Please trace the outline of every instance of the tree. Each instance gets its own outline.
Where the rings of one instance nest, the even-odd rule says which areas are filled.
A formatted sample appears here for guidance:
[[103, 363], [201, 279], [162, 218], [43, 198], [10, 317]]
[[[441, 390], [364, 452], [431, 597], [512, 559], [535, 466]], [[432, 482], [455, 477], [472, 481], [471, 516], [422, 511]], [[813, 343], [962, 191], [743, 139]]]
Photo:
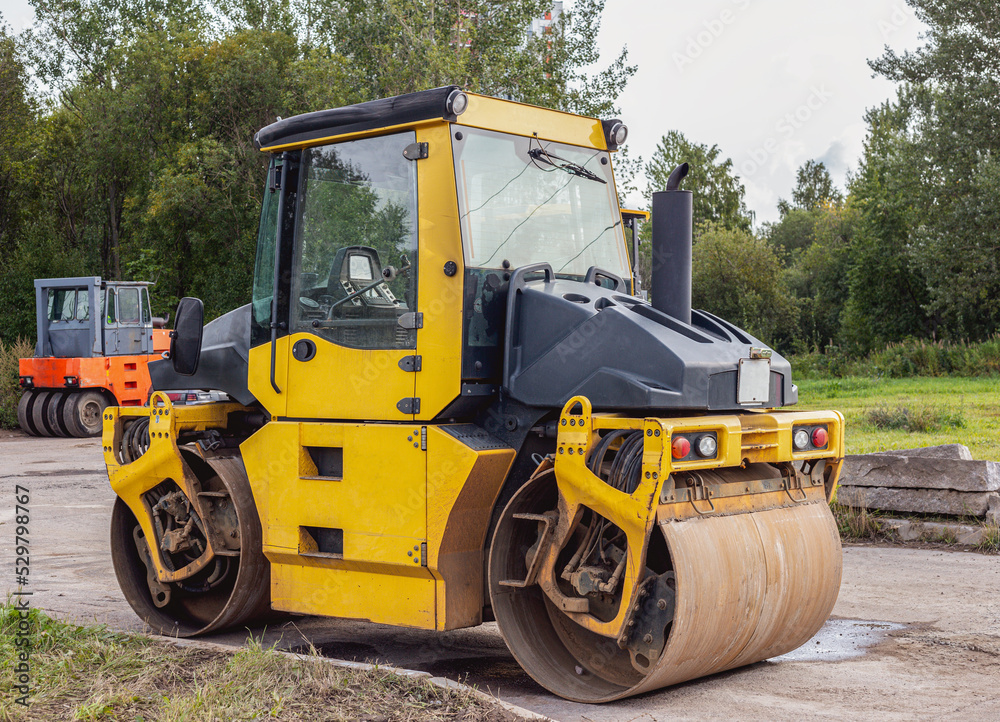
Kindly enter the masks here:
[[798, 255], [815, 242], [815, 227], [826, 210], [822, 208], [808, 210], [796, 208], [789, 208], [777, 222], [768, 222], [763, 224], [763, 235], [787, 265]]
[[687, 162], [691, 168], [681, 187], [694, 192], [694, 222], [697, 227], [709, 222], [729, 229], [749, 231], [752, 223], [751, 215], [744, 203], [745, 189], [738, 176], [733, 175], [733, 162], [730, 158], [721, 159], [721, 151], [716, 144], [710, 147], [690, 141], [679, 131], [673, 130], [662, 137], [651, 159], [646, 165], [645, 170], [648, 181], [646, 193], [647, 200], [651, 202], [652, 192], [664, 190], [669, 175], [677, 165]]
[[828, 204], [836, 205], [843, 201], [843, 196], [836, 188], [824, 163], [813, 160], [809, 160], [798, 169], [796, 179], [796, 185], [792, 192], [792, 203], [779, 198], [778, 208], [783, 218], [793, 209], [809, 211], [814, 210]]
[[353, 78], [365, 99], [384, 97], [453, 83], [472, 91], [594, 116], [614, 114], [614, 102], [636, 69], [628, 65], [626, 48], [605, 68], [592, 75], [585, 72], [599, 60], [595, 44], [605, 0], [578, 0], [572, 12], [564, 12], [546, 33], [527, 39], [526, 31], [533, 19], [540, 17], [552, 6], [548, 0], [470, 0], [461, 4], [431, 0], [386, 0], [383, 12], [376, 12], [368, 0], [318, 0], [318, 36], [348, 60]]
[[[453, 83], [474, 90], [600, 116], [612, 114], [616, 97], [635, 69], [627, 64], [625, 50], [604, 69], [592, 72], [603, 0], [581, 0], [545, 34], [527, 40], [528, 23], [550, 7], [542, 0], [443, 2], [432, 0], [385, 0], [376, 7], [358, 0], [35, 0], [36, 23], [16, 44], [4, 32], [0, 38], [0, 114], [12, 108], [0, 153], [0, 191], [21, 195], [0, 198], [0, 214], [15, 213], [16, 219], [0, 218], [0, 284], [0, 334], [30, 332], [34, 324], [31, 277], [87, 274], [156, 281], [152, 302], [161, 316], [184, 294], [203, 297], [208, 319], [244, 303], [249, 298], [256, 236], [267, 158], [253, 147], [254, 132], [278, 118]], [[34, 103], [27, 81], [29, 72], [38, 78], [47, 95]], [[22, 129], [30, 140], [16, 142]], [[8, 104], [6, 88], [16, 89]], [[13, 168], [21, 175], [8, 181]]]
[[28, 93], [28, 83], [27, 72], [21, 60], [21, 50], [14, 38], [10, 35], [0, 13], [0, 125], [4, 133], [4, 141], [0, 146], [0, 255], [7, 255], [13, 250], [18, 232], [22, 222], [30, 152], [29, 136], [35, 124], [35, 109]]
[[778, 224], [779, 228], [798, 217], [805, 217], [809, 221], [808, 243], [792, 254], [784, 275], [786, 286], [795, 299], [799, 309], [797, 340], [804, 349], [823, 348], [828, 344], [840, 341], [843, 311], [849, 296], [853, 243], [858, 224], [858, 211], [850, 201], [840, 206], [826, 205], [813, 211], [793, 210]]
[[924, 308], [926, 297], [926, 282], [913, 260], [910, 245], [911, 230], [917, 222], [918, 214], [914, 199], [920, 192], [920, 174], [905, 130], [908, 124], [908, 112], [901, 107], [887, 103], [868, 112], [866, 117], [869, 127], [860, 168], [850, 184], [851, 199], [858, 209], [858, 222], [852, 243], [850, 268], [848, 272], [849, 296], [843, 313], [842, 338], [858, 351], [867, 351], [884, 344], [911, 336], [924, 337], [935, 330]]
[[[894, 226], [901, 218], [894, 215], [871, 227], [872, 237], [896, 239], [909, 274], [918, 276], [924, 285], [917, 294], [931, 329], [951, 336], [981, 338], [995, 332], [1000, 322], [1000, 243], [995, 232], [1000, 215], [1000, 129], [996, 122], [996, 100], [1000, 91], [1000, 2], [992, 0], [970, 3], [959, 0], [908, 0], [918, 18], [928, 26], [923, 47], [901, 55], [890, 50], [870, 64], [874, 71], [900, 84], [895, 103], [900, 123], [893, 155], [886, 159], [890, 172], [911, 180], [904, 188], [909, 209], [905, 215], [905, 231]], [[887, 196], [883, 201], [890, 206], [899, 202]]]
[[794, 336], [796, 325], [796, 305], [783, 284], [781, 264], [771, 247], [762, 239], [744, 230], [727, 228], [711, 223], [704, 226], [693, 247], [692, 301], [693, 307], [704, 309], [746, 329], [750, 333], [773, 345], [786, 346]]

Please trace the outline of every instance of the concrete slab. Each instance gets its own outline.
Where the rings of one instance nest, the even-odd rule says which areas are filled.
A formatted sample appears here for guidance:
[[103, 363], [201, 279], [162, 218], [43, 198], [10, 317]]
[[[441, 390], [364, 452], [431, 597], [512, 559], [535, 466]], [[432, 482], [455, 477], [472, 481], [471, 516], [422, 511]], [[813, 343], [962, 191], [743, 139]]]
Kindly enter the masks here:
[[874, 452], [866, 456], [884, 455], [962, 460], [969, 461], [973, 460], [971, 452], [967, 446], [960, 444], [947, 444], [934, 446], [878, 452]]
[[879, 519], [880, 525], [885, 529], [892, 529], [900, 541], [906, 542], [910, 541], [955, 543], [966, 546], [976, 546], [983, 542], [989, 531], [984, 525], [972, 525], [956, 523], [929, 522], [909, 519], [889, 519]]
[[854, 486], [951, 490], [967, 492], [1000, 492], [1000, 465], [996, 462], [951, 459], [878, 453], [873, 454], [846, 456], [840, 482], [844, 486]]
[[898, 512], [985, 517], [992, 504], [996, 504], [1000, 494], [993, 492], [976, 493], [937, 489], [912, 489], [841, 485], [837, 491], [837, 501], [841, 504], [854, 507]]

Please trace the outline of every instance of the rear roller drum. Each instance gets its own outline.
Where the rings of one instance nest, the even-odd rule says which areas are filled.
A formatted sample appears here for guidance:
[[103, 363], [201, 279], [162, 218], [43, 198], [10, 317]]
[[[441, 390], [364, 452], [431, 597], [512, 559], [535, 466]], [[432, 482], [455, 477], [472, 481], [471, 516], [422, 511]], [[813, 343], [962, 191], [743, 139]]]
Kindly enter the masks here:
[[[216, 555], [203, 570], [179, 582], [161, 583], [157, 579], [150, 554], [149, 543], [131, 510], [120, 498], [116, 499], [112, 519], [111, 540], [112, 560], [120, 586], [127, 600], [139, 617], [157, 632], [170, 636], [191, 637], [236, 626], [248, 625], [268, 617], [270, 612], [270, 589], [269, 564], [263, 555], [261, 527], [248, 480], [241, 460], [237, 458], [218, 459], [209, 463], [187, 453], [184, 458], [196, 472], [215, 507], [211, 522], [225, 528], [226, 537], [238, 540], [238, 555]], [[158, 503], [161, 525], [166, 516], [164, 509], [175, 509], [167, 493]], [[182, 554], [166, 554], [177, 567], [183, 564]]]
[[37, 398], [38, 392], [32, 389], [24, 392], [19, 402], [17, 411], [18, 421], [21, 428], [24, 432], [32, 436], [38, 436], [42, 433], [34, 426], [33, 411], [33, 406]]
[[[648, 546], [640, 596], [630, 625], [619, 640], [591, 632], [554, 604], [538, 585], [529, 580], [527, 568], [542, 529], [536, 519], [557, 508], [558, 497], [553, 471], [536, 475], [512, 498], [499, 520], [490, 551], [489, 583], [493, 612], [512, 655], [539, 684], [564, 698], [587, 703], [611, 701], [748, 664], [789, 652], [810, 639], [828, 618], [839, 591], [842, 564], [839, 535], [826, 503], [791, 504], [761, 511], [667, 522], [654, 526]], [[557, 578], [579, 542], [595, 560], [606, 559], [610, 570], [620, 552], [621, 539], [612, 531], [586, 535], [593, 513], [587, 511], [556, 564]], [[597, 566], [580, 566], [571, 583], [590, 600], [590, 613], [604, 621], [614, 618], [624, 590], [619, 585], [614, 599], [597, 591], [584, 575], [600, 580], [608, 575]], [[559, 581], [564, 594], [572, 594], [573, 585]], [[602, 521], [591, 528], [605, 530], [610, 522]]]

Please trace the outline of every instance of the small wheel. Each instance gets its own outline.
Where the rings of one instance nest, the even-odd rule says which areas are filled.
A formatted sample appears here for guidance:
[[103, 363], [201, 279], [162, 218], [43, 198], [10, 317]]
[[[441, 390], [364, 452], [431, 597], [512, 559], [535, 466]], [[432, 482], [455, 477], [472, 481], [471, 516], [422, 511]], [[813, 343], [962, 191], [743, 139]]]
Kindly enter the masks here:
[[24, 392], [19, 402], [17, 412], [18, 421], [21, 429], [32, 436], [37, 436], [41, 435], [38, 429], [34, 426], [33, 413], [33, 408], [38, 392], [32, 389]]
[[32, 405], [31, 418], [34, 426], [40, 436], [52, 436], [54, 435], [47, 425], [47, 418], [48, 406], [53, 395], [53, 392], [48, 390], [37, 391], [37, 395]]
[[64, 391], [53, 391], [49, 401], [48, 408], [46, 414], [46, 427], [51, 431], [53, 436], [63, 437], [67, 437], [71, 435], [66, 426], [63, 417], [64, 408], [71, 398], [71, 393]]
[[70, 435], [77, 437], [91, 437], [100, 435], [103, 427], [103, 412], [108, 405], [107, 399], [100, 393], [95, 391], [84, 391], [70, 396], [63, 409], [63, 420]]

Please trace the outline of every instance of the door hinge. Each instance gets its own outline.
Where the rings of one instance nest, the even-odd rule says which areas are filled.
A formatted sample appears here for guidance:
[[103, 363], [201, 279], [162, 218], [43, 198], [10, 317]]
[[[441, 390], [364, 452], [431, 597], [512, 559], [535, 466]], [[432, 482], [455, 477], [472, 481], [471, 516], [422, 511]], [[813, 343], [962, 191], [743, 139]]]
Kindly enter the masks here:
[[397, 324], [404, 329], [419, 329], [423, 328], [423, 312], [407, 312], [398, 317]]
[[398, 364], [401, 369], [406, 372], [418, 372], [422, 370], [422, 355], [408, 355], [401, 358]]
[[422, 567], [427, 567], [427, 542], [422, 542], [420, 546], [420, 562]]
[[271, 166], [269, 176], [269, 190], [273, 192], [281, 188], [282, 165], [280, 163], [276, 163]]
[[422, 426], [420, 434], [420, 449], [426, 451], [427, 449], [427, 426]]
[[408, 397], [400, 400], [396, 405], [397, 409], [404, 414], [420, 414], [420, 397]]
[[404, 158], [413, 161], [421, 159], [426, 159], [428, 156], [428, 142], [416, 142], [409, 145], [404, 148], [403, 153]]

